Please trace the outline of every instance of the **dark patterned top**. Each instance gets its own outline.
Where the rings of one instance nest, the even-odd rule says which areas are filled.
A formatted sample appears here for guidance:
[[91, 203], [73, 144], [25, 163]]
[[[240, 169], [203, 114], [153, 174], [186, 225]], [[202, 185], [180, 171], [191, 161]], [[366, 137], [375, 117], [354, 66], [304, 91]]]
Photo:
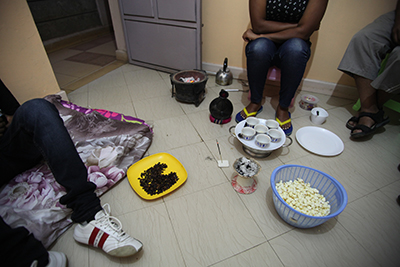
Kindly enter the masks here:
[[301, 18], [307, 6], [308, 0], [267, 0], [266, 15], [266, 19], [275, 21], [284, 22], [297, 23]]

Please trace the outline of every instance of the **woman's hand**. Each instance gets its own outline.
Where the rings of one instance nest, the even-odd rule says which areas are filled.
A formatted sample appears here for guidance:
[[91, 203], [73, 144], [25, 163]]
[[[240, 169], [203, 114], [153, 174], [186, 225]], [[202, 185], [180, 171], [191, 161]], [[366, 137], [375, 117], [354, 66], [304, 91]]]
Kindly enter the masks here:
[[260, 34], [276, 33], [284, 30], [297, 27], [297, 23], [280, 22], [276, 21], [266, 20], [266, 15], [267, 0], [249, 0], [249, 8], [251, 24], [252, 29], [253, 33]]
[[254, 40], [260, 37], [261, 37], [261, 35], [255, 34], [252, 29], [248, 29], [243, 33], [242, 37], [245, 42], [249, 42]]
[[299, 38], [307, 41], [309, 39], [313, 32], [319, 29], [321, 21], [327, 8], [328, 0], [309, 0], [309, 1], [302, 17], [297, 24], [289, 23], [284, 23], [265, 20], [266, 14], [266, 0], [250, 0], [250, 16], [253, 33], [260, 34], [257, 38], [264, 37], [269, 39], [276, 43], [282, 43], [291, 38]]

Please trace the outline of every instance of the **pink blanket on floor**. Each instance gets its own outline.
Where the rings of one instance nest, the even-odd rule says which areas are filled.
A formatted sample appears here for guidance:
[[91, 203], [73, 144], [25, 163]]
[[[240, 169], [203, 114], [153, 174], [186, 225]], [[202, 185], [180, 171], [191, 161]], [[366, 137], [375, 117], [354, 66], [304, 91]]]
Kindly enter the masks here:
[[[122, 114], [104, 110], [87, 109], [62, 100], [57, 96], [53, 95], [45, 98], [56, 106], [58, 110], [82, 160], [88, 168], [88, 180], [96, 184], [96, 192], [99, 197], [125, 176], [129, 166], [141, 159], [151, 144], [153, 135], [151, 128], [142, 120]], [[0, 190], [0, 216], [12, 227], [24, 226], [47, 248], [73, 223], [70, 219], [71, 210], [60, 204], [59, 199], [66, 193], [64, 188], [56, 182], [46, 163], [43, 163], [18, 175]]]

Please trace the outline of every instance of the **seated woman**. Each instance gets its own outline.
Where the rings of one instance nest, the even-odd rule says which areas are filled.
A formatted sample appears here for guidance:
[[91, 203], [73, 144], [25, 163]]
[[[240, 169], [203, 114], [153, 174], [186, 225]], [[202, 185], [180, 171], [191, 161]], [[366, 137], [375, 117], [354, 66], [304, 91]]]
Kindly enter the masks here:
[[292, 100], [305, 72], [306, 65], [311, 53], [309, 39], [313, 32], [319, 29], [320, 23], [324, 15], [327, 6], [328, 0], [295, 0], [291, 1], [279, 0], [249, 0], [249, 4], [251, 24], [252, 28], [247, 30], [243, 35], [243, 39], [248, 43], [246, 47], [247, 67], [248, 80], [251, 92], [251, 103], [236, 115], [236, 122], [240, 122], [250, 116], [255, 116], [262, 111], [262, 101], [264, 88], [268, 71], [271, 66], [278, 66], [281, 70], [281, 86], [279, 96], [279, 103], [275, 113], [276, 118], [286, 135], [290, 135], [293, 130], [290, 113], [288, 109]]
[[[384, 104], [391, 96], [391, 94], [398, 94], [400, 90], [400, 1], [399, 0], [395, 11], [392, 11], [382, 15], [355, 34], [349, 44], [338, 69], [353, 77], [359, 94], [361, 106], [359, 114], [349, 119], [346, 125], [351, 131], [351, 135], [352, 139], [362, 138], [374, 134], [376, 130], [389, 122], [389, 118], [385, 116], [382, 109]], [[382, 62], [386, 57], [386, 63], [382, 71], [380, 71]]]

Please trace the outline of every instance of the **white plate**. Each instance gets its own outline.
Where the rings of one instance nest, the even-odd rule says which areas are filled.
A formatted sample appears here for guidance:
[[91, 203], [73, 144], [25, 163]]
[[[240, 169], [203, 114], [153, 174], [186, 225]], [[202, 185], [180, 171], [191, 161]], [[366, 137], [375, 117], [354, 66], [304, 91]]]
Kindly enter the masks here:
[[340, 154], [344, 149], [344, 145], [341, 139], [335, 134], [330, 131], [323, 128], [312, 126], [307, 126], [299, 129], [296, 133], [296, 139], [302, 147], [313, 153], [324, 156], [335, 156]]

